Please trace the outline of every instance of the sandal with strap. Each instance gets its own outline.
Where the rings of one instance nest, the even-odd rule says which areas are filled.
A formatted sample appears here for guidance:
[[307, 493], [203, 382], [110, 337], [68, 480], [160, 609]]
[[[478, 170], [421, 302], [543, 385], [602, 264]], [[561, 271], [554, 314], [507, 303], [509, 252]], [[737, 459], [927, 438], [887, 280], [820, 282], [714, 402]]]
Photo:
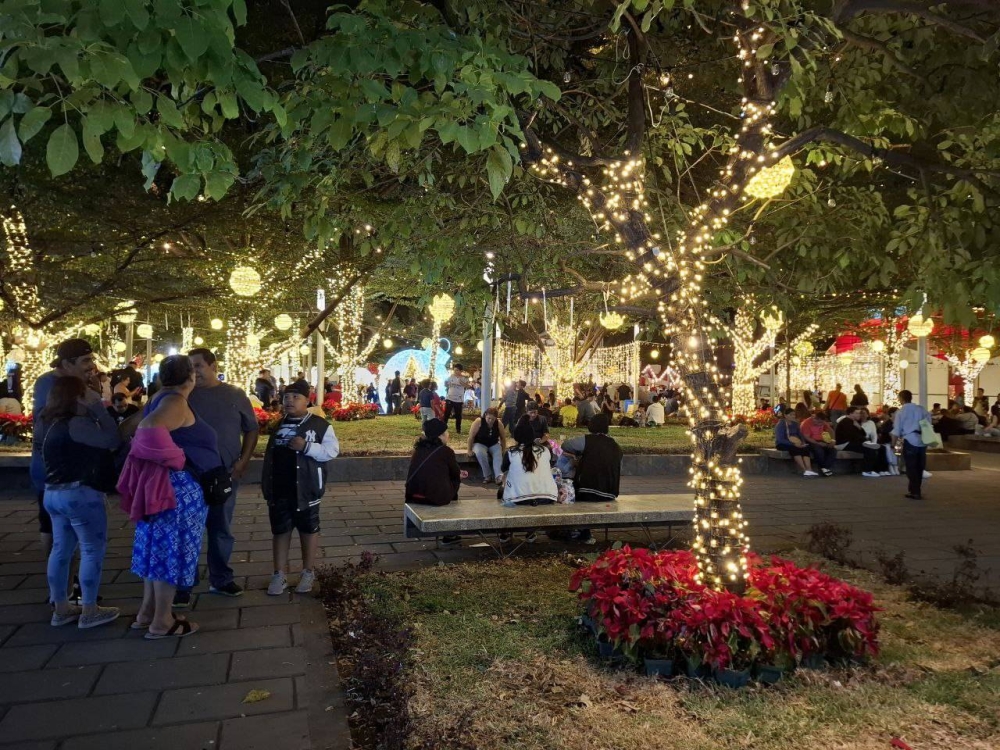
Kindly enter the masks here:
[[[138, 631], [142, 630], [146, 630], [150, 627], [151, 623], [141, 623], [137, 616], [136, 620], [130, 624], [130, 629]], [[176, 614], [172, 613], [172, 616], [175, 621], [179, 619]]]
[[150, 631], [145, 634], [144, 638], [147, 640], [157, 640], [171, 638], [179, 639], [192, 634], [198, 631], [198, 624], [189, 622], [185, 619], [176, 619], [174, 623], [166, 633], [162, 634], [157, 634]]

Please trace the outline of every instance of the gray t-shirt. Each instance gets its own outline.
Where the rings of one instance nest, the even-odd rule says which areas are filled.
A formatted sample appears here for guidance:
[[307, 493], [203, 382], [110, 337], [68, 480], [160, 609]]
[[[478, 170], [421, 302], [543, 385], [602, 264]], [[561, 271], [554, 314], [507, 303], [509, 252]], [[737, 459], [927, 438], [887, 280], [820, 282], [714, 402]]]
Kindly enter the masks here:
[[191, 408], [216, 431], [218, 438], [218, 449], [225, 466], [231, 469], [240, 456], [242, 448], [242, 437], [245, 433], [258, 430], [258, 426], [252, 406], [246, 393], [231, 385], [221, 382], [218, 386], [195, 388], [190, 395], [188, 401]]

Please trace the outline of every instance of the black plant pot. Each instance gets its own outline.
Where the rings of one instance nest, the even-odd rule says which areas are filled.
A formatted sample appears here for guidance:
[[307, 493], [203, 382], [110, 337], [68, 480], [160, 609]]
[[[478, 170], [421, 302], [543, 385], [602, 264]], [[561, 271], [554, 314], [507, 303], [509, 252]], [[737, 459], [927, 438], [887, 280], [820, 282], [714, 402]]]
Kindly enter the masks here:
[[692, 679], [706, 679], [711, 677], [712, 671], [711, 667], [703, 663], [696, 666], [695, 667], [694, 662], [686, 658], [684, 663], [686, 676]]
[[800, 666], [806, 669], [811, 669], [816, 670], [825, 668], [825, 659], [823, 654], [814, 653], [803, 656]]
[[674, 659], [645, 658], [644, 663], [645, 675], [652, 676], [673, 677], [676, 664]]
[[756, 669], [756, 679], [763, 684], [772, 685], [780, 681], [789, 670], [775, 665], [765, 664], [767, 665], [758, 665]]
[[744, 687], [749, 683], [750, 677], [750, 669], [740, 670], [736, 670], [725, 668], [721, 668], [713, 670], [713, 675], [716, 682], [722, 685], [732, 688], [740, 688]]

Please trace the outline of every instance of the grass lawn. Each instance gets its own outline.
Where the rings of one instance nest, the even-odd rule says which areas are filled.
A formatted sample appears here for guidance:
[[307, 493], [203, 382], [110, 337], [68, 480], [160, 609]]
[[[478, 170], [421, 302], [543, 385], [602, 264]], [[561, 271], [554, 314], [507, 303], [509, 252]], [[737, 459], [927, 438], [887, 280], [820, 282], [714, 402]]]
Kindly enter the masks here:
[[[334, 422], [333, 426], [340, 442], [343, 456], [393, 455], [406, 455], [410, 453], [419, 434], [419, 422], [411, 416], [380, 416], [375, 419], [346, 422]], [[685, 426], [674, 424], [658, 428], [631, 428], [611, 427], [611, 434], [620, 444], [625, 453], [636, 454], [686, 454], [690, 452], [691, 443]], [[742, 447], [743, 452], [753, 453], [764, 447], [773, 447], [773, 436], [770, 430], [761, 432], [751, 432]], [[454, 422], [450, 423], [452, 428], [451, 447], [464, 450], [471, 421], [463, 422], [463, 436], [453, 434]], [[557, 439], [586, 433], [586, 429], [568, 428], [553, 428], [551, 435]], [[262, 455], [266, 436], [262, 436], [259, 451]]]
[[[482, 750], [604, 749], [763, 750], [888, 750], [892, 736], [899, 736], [916, 750], [994, 749], [1000, 747], [1000, 629], [968, 617], [907, 601], [901, 589], [884, 584], [872, 574], [825, 565], [833, 574], [874, 592], [882, 611], [882, 655], [871, 666], [814, 671], [801, 670], [775, 687], [735, 690], [684, 680], [665, 682], [647, 678], [630, 669], [615, 670], [599, 664], [593, 642], [576, 628], [577, 600], [565, 589], [573, 569], [561, 558], [537, 558], [443, 566], [409, 573], [369, 574], [364, 579], [366, 597], [380, 613], [398, 613], [416, 633], [415, 667], [404, 678], [416, 688], [409, 706], [417, 729], [411, 747], [442, 747], [435, 739], [460, 736]], [[815, 560], [792, 555], [801, 563]]]

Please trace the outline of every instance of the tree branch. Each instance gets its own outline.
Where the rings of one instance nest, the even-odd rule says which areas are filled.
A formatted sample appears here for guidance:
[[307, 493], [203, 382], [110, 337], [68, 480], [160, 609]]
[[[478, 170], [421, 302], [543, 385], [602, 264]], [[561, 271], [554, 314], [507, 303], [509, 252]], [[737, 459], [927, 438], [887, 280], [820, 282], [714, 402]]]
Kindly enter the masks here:
[[847, 23], [855, 18], [865, 14], [874, 13], [899, 14], [915, 16], [949, 31], [957, 35], [971, 39], [981, 44], [985, 42], [984, 38], [974, 30], [962, 24], [951, 20], [931, 11], [929, 7], [920, 3], [903, 0], [850, 0], [836, 9], [834, 15], [834, 21], [839, 26]]
[[879, 52], [897, 71], [921, 81], [927, 84], [927, 79], [897, 58], [894, 52], [884, 43], [868, 36], [859, 35], [845, 29], [840, 29], [841, 34], [846, 42], [857, 47], [871, 51]]

